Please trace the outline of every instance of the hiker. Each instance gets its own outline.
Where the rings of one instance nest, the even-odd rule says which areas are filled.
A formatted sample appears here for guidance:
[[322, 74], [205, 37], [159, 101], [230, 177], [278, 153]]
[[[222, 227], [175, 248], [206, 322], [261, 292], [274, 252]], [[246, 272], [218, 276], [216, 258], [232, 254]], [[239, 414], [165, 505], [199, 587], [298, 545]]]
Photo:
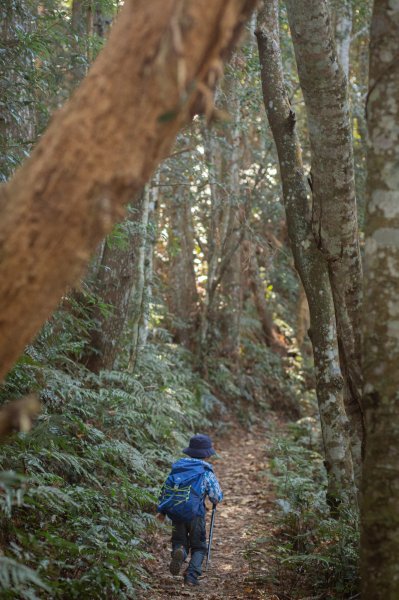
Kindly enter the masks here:
[[209, 459], [216, 454], [209, 436], [202, 434], [198, 434], [191, 437], [189, 444], [183, 451], [190, 458], [183, 458], [174, 463], [170, 473], [163, 486], [157, 511], [162, 515], [167, 515], [172, 521], [172, 556], [170, 564], [170, 573], [177, 576], [191, 549], [191, 558], [184, 575], [185, 584], [193, 586], [199, 585], [198, 578], [201, 574], [203, 561], [207, 551], [205, 519], [205, 500], [207, 496], [214, 506], [221, 501], [223, 496], [219, 483], [213, 471], [213, 466], [203, 459]]

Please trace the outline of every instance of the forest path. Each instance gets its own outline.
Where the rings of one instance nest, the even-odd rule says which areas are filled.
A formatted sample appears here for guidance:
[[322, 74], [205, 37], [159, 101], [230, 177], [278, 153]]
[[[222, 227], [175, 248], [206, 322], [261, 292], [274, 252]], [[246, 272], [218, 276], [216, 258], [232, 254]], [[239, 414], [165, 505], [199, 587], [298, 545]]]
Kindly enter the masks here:
[[[267, 527], [267, 520], [273, 504], [273, 493], [264, 472], [268, 467], [267, 447], [268, 434], [265, 429], [258, 427], [251, 431], [235, 428], [231, 430], [230, 434], [220, 439], [214, 437], [216, 449], [221, 459], [214, 463], [215, 471], [224, 493], [224, 500], [218, 507], [216, 513], [211, 560], [208, 570], [200, 579], [201, 585], [195, 588], [185, 586], [182, 575], [174, 577], [169, 573], [170, 551], [170, 536], [158, 533], [153, 540], [156, 561], [147, 565], [150, 572], [152, 589], [145, 592], [140, 597], [147, 600], [164, 600], [168, 598], [179, 599], [194, 597], [203, 600], [216, 600], [229, 598], [240, 599], [257, 599], [270, 600], [276, 597], [252, 585], [250, 578], [250, 566], [245, 558], [245, 550], [249, 543], [261, 535]], [[207, 515], [207, 536], [209, 536], [210, 510]], [[182, 574], [185, 568], [183, 564]]]

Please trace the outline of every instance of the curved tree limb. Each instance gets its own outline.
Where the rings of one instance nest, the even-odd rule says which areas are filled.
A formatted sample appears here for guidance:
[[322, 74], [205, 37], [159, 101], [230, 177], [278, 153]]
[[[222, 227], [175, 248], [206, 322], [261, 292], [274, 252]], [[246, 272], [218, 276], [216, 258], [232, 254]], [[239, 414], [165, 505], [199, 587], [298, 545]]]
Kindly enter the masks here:
[[256, 0], [132, 0], [127, 0], [111, 33], [109, 41], [82, 84], [69, 101], [56, 115], [30, 158], [1, 191], [0, 204], [2, 215], [0, 227], [0, 377], [4, 376], [46, 319], [55, 308], [65, 289], [80, 277], [95, 247], [116, 221], [122, 219], [126, 203], [134, 198], [160, 161], [168, 155], [177, 132], [196, 113], [212, 113], [212, 90], [222, 71], [222, 62], [228, 55], [244, 22], [254, 6]]

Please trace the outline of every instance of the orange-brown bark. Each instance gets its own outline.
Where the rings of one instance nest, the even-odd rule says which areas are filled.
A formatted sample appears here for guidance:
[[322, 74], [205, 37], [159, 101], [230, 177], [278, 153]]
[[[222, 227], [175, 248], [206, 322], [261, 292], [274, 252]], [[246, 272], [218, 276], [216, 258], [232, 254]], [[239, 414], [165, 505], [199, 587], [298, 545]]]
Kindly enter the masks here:
[[195, 112], [212, 112], [212, 89], [222, 69], [222, 61], [228, 54], [245, 20], [254, 6], [254, 0], [151, 0], [127, 0], [113, 29], [108, 43], [84, 81], [63, 109], [58, 112], [31, 157], [0, 192], [1, 221], [0, 236], [0, 377], [4, 375], [53, 310], [66, 288], [80, 276], [98, 242], [124, 214], [124, 206], [144, 184], [156, 166], [168, 153], [179, 129]]

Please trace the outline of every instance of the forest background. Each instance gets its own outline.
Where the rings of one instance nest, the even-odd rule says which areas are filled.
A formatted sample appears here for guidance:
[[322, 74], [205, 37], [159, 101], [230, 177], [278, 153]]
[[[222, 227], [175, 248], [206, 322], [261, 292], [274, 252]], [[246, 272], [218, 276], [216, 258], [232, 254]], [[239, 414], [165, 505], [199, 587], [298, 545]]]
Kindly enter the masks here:
[[[373, 3], [356, 0], [262, 2], [255, 13], [251, 2], [231, 1], [212, 8], [205, 4], [169, 2], [158, 11], [159, 3], [127, 2], [115, 26], [119, 5], [111, 0], [44, 1], [8, 0], [1, 6], [1, 51], [0, 158], [3, 223], [0, 227], [1, 369], [4, 431], [28, 428], [41, 400], [41, 411], [31, 432], [23, 431], [2, 446], [0, 583], [5, 598], [82, 597], [90, 587], [90, 598], [130, 598], [151, 584], [146, 566], [151, 554], [151, 535], [159, 526], [154, 517], [155, 496], [168, 466], [191, 433], [210, 428], [219, 435], [233, 426], [249, 427], [264, 421], [277, 423], [269, 452], [277, 499], [275, 514], [278, 534], [257, 540], [252, 582], [292, 598], [303, 598], [314, 589], [320, 598], [358, 598], [359, 503], [362, 509], [363, 598], [396, 598], [399, 533], [395, 504], [398, 485], [396, 387], [398, 265], [396, 257], [398, 137], [398, 5], [389, 1]], [[262, 572], [262, 552], [274, 555], [273, 570], [266, 579]], [[110, 41], [79, 90], [74, 93], [109, 36]], [[245, 31], [239, 46], [231, 53], [238, 23]], [[45, 134], [50, 117], [72, 95], [72, 101], [54, 117]], [[230, 51], [221, 82], [222, 61]], [[361, 254], [367, 268], [363, 285]]]

